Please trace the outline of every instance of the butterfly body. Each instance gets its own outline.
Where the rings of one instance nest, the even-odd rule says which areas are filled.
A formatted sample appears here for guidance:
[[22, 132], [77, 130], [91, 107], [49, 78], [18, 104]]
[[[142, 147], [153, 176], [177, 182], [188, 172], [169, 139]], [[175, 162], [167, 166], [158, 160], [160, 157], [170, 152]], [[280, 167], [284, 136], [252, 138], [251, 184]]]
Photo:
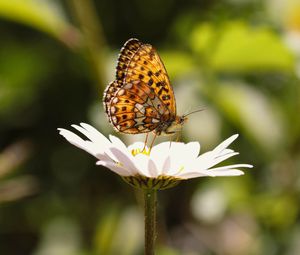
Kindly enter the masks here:
[[150, 44], [144, 44], [136, 39], [130, 39], [124, 45], [119, 56], [116, 71], [116, 80], [110, 83], [105, 91], [103, 100], [106, 113], [110, 122], [117, 131], [129, 134], [147, 133], [152, 131], [158, 135], [169, 135], [179, 131], [187, 118], [183, 116], [181, 117], [176, 115], [176, 105], [174, 93], [165, 68], [159, 56]]

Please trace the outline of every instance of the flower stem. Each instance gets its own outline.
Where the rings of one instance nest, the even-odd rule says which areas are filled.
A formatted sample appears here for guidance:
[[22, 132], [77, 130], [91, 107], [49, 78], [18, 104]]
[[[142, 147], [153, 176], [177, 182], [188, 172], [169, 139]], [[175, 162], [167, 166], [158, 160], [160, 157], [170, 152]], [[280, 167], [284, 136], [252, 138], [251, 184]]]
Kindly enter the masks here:
[[145, 231], [145, 255], [154, 255], [154, 247], [156, 236], [156, 216], [157, 196], [157, 191], [153, 189], [145, 189], [144, 192], [144, 207], [145, 213], [144, 211]]

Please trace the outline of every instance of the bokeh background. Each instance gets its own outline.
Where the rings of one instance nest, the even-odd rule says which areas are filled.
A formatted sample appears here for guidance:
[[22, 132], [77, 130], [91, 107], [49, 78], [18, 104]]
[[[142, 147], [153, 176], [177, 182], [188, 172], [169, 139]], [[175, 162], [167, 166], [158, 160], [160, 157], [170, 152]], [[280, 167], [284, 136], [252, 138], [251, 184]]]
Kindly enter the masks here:
[[[215, 254], [236, 255], [300, 255], [300, 39], [300, 2], [296, 0], [168, 0], [164, 1], [70, 0], [0, 0], [0, 238], [0, 255], [82, 255], [115, 254], [134, 255], [143, 254], [143, 215], [139, 191], [135, 190], [107, 169], [95, 165], [95, 159], [67, 143], [57, 132], [58, 127], [70, 128], [71, 124], [86, 122], [92, 124], [105, 134], [115, 133], [104, 115], [101, 99], [104, 88], [113, 79], [118, 52], [126, 40], [135, 37], [156, 47], [166, 66], [175, 90], [179, 115], [202, 107], [206, 110], [191, 116], [182, 133], [183, 141], [201, 141], [202, 151], [209, 150], [234, 133], [239, 133], [241, 137], [231, 146], [241, 154], [226, 163], [249, 163], [256, 166], [241, 177], [223, 178], [200, 178], [182, 183], [177, 187], [159, 192], [157, 255], [211, 255]], [[128, 144], [135, 139], [144, 140], [140, 136], [121, 136]]]

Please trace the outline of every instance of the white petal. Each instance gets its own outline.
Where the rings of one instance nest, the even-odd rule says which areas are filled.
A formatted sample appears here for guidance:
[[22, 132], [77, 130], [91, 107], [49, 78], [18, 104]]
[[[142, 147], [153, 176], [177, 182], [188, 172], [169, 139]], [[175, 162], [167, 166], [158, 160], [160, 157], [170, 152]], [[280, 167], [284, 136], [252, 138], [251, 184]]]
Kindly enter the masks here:
[[139, 154], [137, 154], [134, 158], [134, 163], [138, 171], [138, 174], [143, 175], [148, 177], [152, 177], [150, 171], [149, 173], [148, 165], [149, 167], [149, 162], [150, 158], [146, 155], [141, 153]]
[[170, 162], [169, 155], [170, 142], [164, 142], [154, 146], [151, 150], [149, 157], [155, 162], [156, 168], [161, 172], [166, 170], [166, 167], [164, 167], [165, 161], [168, 159]]
[[125, 152], [126, 151], [127, 153], [127, 148], [125, 144], [117, 137], [112, 135], [109, 135], [109, 138], [112, 143], [113, 147], [117, 147], [118, 148]]
[[238, 134], [234, 134], [236, 135], [233, 135], [224, 141], [213, 150], [213, 151], [218, 153], [227, 148], [238, 136]]
[[200, 146], [199, 142], [190, 142], [186, 144], [184, 150], [187, 152], [191, 159], [192, 158], [197, 158], [198, 154], [199, 156], [200, 150]]
[[233, 150], [227, 148], [239, 135], [233, 135], [224, 141], [213, 150], [198, 156], [200, 151], [200, 144], [197, 142], [191, 142], [186, 144], [177, 142], [164, 142], [153, 147], [149, 155], [143, 153], [139, 153], [133, 156], [132, 151], [136, 149], [136, 153], [144, 148], [144, 143], [135, 143], [127, 147], [120, 139], [114, 136], [110, 135], [108, 139], [93, 127], [81, 122], [81, 126], [75, 125], [71, 125], [77, 130], [87, 137], [87, 141], [72, 132], [65, 129], [58, 129], [61, 135], [65, 137], [69, 142], [95, 156], [100, 160], [96, 164], [105, 166], [121, 176], [127, 176], [139, 174], [145, 176], [154, 178], [162, 174], [177, 177], [183, 179], [194, 178], [204, 176], [233, 176], [243, 174], [243, 171], [236, 168], [250, 168], [254, 166], [247, 164], [237, 164], [212, 168], [221, 162], [233, 156], [239, 154]]
[[96, 163], [97, 165], [101, 165], [106, 167], [110, 169], [112, 171], [118, 174], [118, 175], [125, 176], [130, 176], [131, 174], [128, 170], [122, 167], [116, 165], [116, 163], [114, 163], [103, 161], [97, 161]]
[[112, 135], [109, 135], [109, 137], [112, 143], [111, 144], [107, 150], [109, 155], [113, 157], [115, 157], [110, 154], [111, 153], [110, 148], [116, 148], [123, 152], [126, 155], [132, 160], [132, 156], [131, 152], [127, 149], [126, 145], [118, 138]]
[[207, 173], [207, 171], [198, 171], [194, 172], [187, 172], [183, 173], [185, 172], [180, 173], [177, 175], [176, 176], [176, 177], [184, 179], [188, 179], [200, 177], [209, 176], [214, 176], [211, 174]]
[[[215, 152], [213, 151], [209, 152], [208, 152], [199, 156], [194, 163], [194, 166], [198, 166], [197, 169], [203, 170], [208, 169], [213, 166], [218, 164], [223, 161], [233, 156], [239, 154], [236, 152], [232, 152], [221, 156], [215, 155]], [[195, 169], [194, 167], [193, 170]]]
[[169, 155], [168, 157], [166, 157], [163, 163], [163, 165], [161, 169], [161, 174], [167, 175], [168, 172], [170, 172], [171, 163]]
[[163, 154], [165, 155], [169, 153], [170, 146], [170, 142], [163, 142], [161, 143], [156, 145], [152, 147], [150, 155], [155, 154], [155, 155], [158, 154]]
[[208, 171], [218, 171], [222, 172], [220, 171], [225, 170], [236, 168], [253, 168], [253, 166], [249, 164], [234, 164], [236, 165], [231, 165], [225, 166], [214, 168], [209, 169]]
[[224, 149], [221, 153], [218, 154], [220, 155], [230, 153], [235, 151], [231, 149], [226, 148], [228, 149]]
[[127, 170], [131, 172], [131, 175], [134, 175], [139, 173], [138, 169], [136, 167], [133, 162], [133, 156], [125, 154], [125, 153], [117, 148], [110, 148], [111, 153], [113, 154], [116, 159], [117, 162], [121, 163], [124, 167], [124, 168], [129, 169]]
[[[72, 144], [86, 151], [90, 154], [96, 157], [96, 155], [99, 151], [97, 149], [90, 141], [86, 141], [82, 139], [82, 138], [70, 131], [65, 129], [59, 128], [58, 129], [60, 134], [67, 140]], [[102, 153], [101, 155], [103, 155]]]
[[81, 123], [81, 127], [77, 125], [70, 125], [82, 133], [93, 142], [98, 143], [103, 146], [103, 145], [107, 146], [110, 145], [110, 141], [102, 134], [97, 130], [91, 126], [87, 124], [83, 123]]
[[215, 171], [211, 171], [209, 170], [205, 171], [189, 172], [182, 174], [178, 175], [178, 178], [188, 179], [201, 177], [206, 176], [214, 177], [221, 176], [236, 176], [243, 175], [244, 173], [243, 171], [236, 169], [226, 169], [228, 170]]
[[[168, 149], [169, 151], [167, 155], [159, 155], [162, 157], [166, 156], [165, 157], [169, 154], [170, 159], [169, 166], [169, 170], [168, 174], [173, 175], [174, 175], [184, 166], [190, 162], [195, 160], [199, 154], [200, 150], [200, 144], [197, 142], [191, 142], [187, 144], [182, 143], [172, 142], [171, 147]], [[161, 160], [161, 162], [165, 163], [165, 160]], [[164, 168], [164, 173], [167, 174], [165, 171], [166, 168]]]
[[212, 171], [213, 173], [212, 177], [213, 176], [236, 176], [243, 175], [244, 173], [243, 171], [236, 169], [231, 169], [229, 170], [216, 171]]
[[105, 142], [110, 143], [108, 139], [101, 133], [96, 129], [90, 125], [85, 123], [80, 123], [80, 124], [85, 130], [89, 131], [90, 134], [95, 138], [96, 138], [96, 140], [104, 141]]
[[58, 128], [59, 132], [60, 136], [61, 135], [72, 144], [84, 150], [85, 142], [82, 138], [70, 131], [62, 128]]
[[[98, 156], [104, 154], [112, 158], [115, 162], [115, 158], [114, 157], [109, 150], [112, 146], [114, 146], [106, 137], [93, 127], [87, 124], [83, 123], [81, 123], [81, 125], [84, 129], [75, 125], [71, 125], [74, 127], [78, 130], [82, 132], [89, 138], [94, 145], [95, 149], [95, 154], [97, 158], [101, 159], [102, 158]], [[83, 130], [85, 129], [86, 131]]]
[[[133, 149], [134, 150], [142, 150], [144, 147], [144, 143], [142, 142], [134, 142], [134, 143], [128, 146], [127, 150], [131, 153]], [[145, 148], [147, 152], [148, 148], [148, 147], [146, 146]]]
[[233, 153], [229, 153], [225, 155], [219, 156], [215, 158], [214, 159], [212, 163], [207, 166], [207, 169], [212, 167], [212, 166], [216, 165], [225, 160], [229, 158], [239, 154], [240, 153], [234, 152]]
[[158, 177], [159, 174], [155, 164], [153, 161], [154, 160], [149, 159], [148, 166], [148, 171], [151, 177], [154, 178]]
[[108, 154], [109, 154], [108, 149], [111, 145], [110, 141], [107, 138], [94, 128], [87, 124], [83, 123], [80, 124], [84, 127], [82, 127], [77, 125], [72, 125], [72, 126], [83, 134], [88, 138], [89, 138], [92, 144], [89, 145], [89, 148], [93, 150], [89, 151], [85, 147], [85, 151], [86, 150], [93, 155], [99, 159], [102, 159], [101, 155]]
[[169, 150], [170, 152], [168, 153], [173, 154], [178, 154], [184, 151], [185, 145], [187, 145], [181, 142], [172, 142], [170, 143], [169, 144]]
[[176, 175], [188, 162], [193, 161], [196, 157], [198, 155], [200, 146], [199, 147], [193, 143], [188, 144], [180, 143], [172, 143], [170, 150], [170, 171], [167, 173], [170, 175]]

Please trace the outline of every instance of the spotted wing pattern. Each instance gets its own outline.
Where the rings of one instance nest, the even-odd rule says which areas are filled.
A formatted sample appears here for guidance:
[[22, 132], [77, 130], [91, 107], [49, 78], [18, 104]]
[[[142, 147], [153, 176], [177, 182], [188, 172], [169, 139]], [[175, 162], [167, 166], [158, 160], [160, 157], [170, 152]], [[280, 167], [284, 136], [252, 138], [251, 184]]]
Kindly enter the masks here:
[[149, 132], [157, 129], [159, 125], [172, 121], [176, 115], [176, 105], [173, 91], [165, 68], [159, 56], [151, 45], [142, 43], [136, 39], [130, 39], [123, 47], [119, 56], [116, 71], [116, 80], [107, 87], [104, 94], [104, 104], [109, 120], [118, 131], [132, 134]]

